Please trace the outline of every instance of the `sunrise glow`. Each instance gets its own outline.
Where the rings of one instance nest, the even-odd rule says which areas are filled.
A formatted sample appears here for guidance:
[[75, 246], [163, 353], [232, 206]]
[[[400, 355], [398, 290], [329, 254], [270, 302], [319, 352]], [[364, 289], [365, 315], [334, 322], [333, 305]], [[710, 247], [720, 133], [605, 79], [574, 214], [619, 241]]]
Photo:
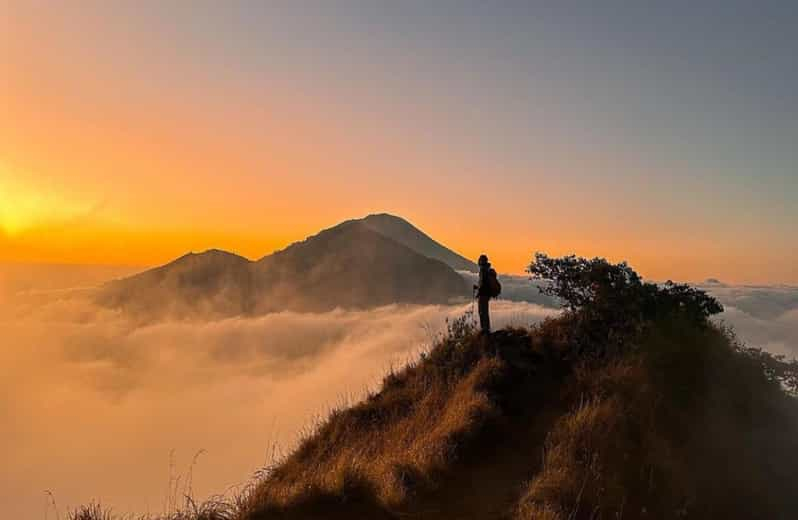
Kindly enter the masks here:
[[[645, 52], [674, 52], [668, 39], [662, 49], [626, 49], [618, 56], [612, 39], [587, 59], [577, 33], [571, 46], [559, 42], [555, 23], [517, 32], [517, 39], [475, 39], [478, 17], [464, 14], [436, 33], [408, 22], [407, 37], [389, 34], [366, 45], [367, 26], [342, 14], [312, 15], [301, 39], [281, 39], [302, 10], [253, 14], [210, 6], [168, 9], [156, 16], [149, 10], [53, 7], [45, 12], [17, 3], [0, 24], [2, 39], [0, 99], [0, 261], [158, 265], [193, 249], [224, 248], [254, 259], [343, 220], [382, 211], [401, 215], [472, 259], [488, 250], [505, 272], [521, 273], [535, 250], [627, 259], [649, 277], [699, 280], [709, 277], [738, 281], [798, 283], [795, 220], [794, 124], [785, 111], [768, 111], [774, 122], [756, 131], [731, 130], [728, 121], [756, 120], [754, 92], [730, 92], [704, 103], [704, 94], [721, 91], [711, 78], [700, 84], [702, 60], [718, 62], [709, 48], [693, 64], [663, 63], [677, 70], [666, 80], [650, 74]], [[472, 62], [449, 59], [456, 46]], [[700, 108], [707, 129], [690, 122]], [[669, 121], [677, 116], [684, 125], [677, 130]], [[639, 77], [640, 87], [623, 79]], [[732, 74], [744, 74], [725, 62]]]

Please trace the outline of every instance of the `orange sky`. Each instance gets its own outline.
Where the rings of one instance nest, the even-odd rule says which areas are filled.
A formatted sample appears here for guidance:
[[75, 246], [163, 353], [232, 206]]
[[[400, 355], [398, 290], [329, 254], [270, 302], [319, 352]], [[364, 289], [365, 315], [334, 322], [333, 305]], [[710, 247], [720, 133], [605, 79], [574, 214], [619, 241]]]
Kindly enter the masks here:
[[[340, 54], [338, 63], [316, 62], [311, 48], [308, 60], [291, 60], [276, 52], [271, 61], [232, 53], [211, 34], [173, 29], [164, 15], [153, 19], [57, 8], [44, 13], [15, 6], [0, 27], [0, 261], [148, 265], [161, 264], [186, 252], [218, 247], [256, 258], [345, 219], [382, 211], [402, 215], [441, 242], [472, 258], [485, 250], [502, 272], [521, 272], [535, 250], [627, 259], [647, 277], [692, 280], [714, 277], [737, 282], [798, 282], [798, 246], [789, 237], [785, 205], [761, 203], [765, 195], [728, 189], [714, 180], [690, 173], [673, 175], [679, 156], [665, 162], [618, 146], [604, 146], [592, 137], [575, 142], [560, 139], [570, 100], [557, 105], [540, 93], [540, 116], [522, 128], [509, 119], [509, 109], [474, 106], [460, 93], [441, 83], [428, 63], [413, 64], [413, 78], [394, 77], [364, 56]], [[393, 86], [398, 82], [418, 96], [410, 96]], [[410, 57], [391, 54], [401, 66]]]

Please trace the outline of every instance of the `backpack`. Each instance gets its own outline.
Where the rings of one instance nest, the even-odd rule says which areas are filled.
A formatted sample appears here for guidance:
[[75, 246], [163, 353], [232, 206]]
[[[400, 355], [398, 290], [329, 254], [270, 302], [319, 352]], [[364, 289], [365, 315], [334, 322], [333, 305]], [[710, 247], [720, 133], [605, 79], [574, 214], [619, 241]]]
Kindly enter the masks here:
[[498, 297], [501, 293], [501, 285], [498, 280], [496, 271], [491, 267], [488, 272], [487, 283], [488, 293], [490, 297], [494, 298]]

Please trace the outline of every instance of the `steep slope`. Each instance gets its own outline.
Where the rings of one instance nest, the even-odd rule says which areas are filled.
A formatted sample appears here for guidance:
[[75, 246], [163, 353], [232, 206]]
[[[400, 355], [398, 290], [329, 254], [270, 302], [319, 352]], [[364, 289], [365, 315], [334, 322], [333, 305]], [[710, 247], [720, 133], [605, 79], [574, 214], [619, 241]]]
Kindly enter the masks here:
[[478, 268], [476, 264], [434, 240], [404, 219], [390, 214], [384, 213], [380, 214], [373, 214], [358, 220], [368, 227], [395, 241], [408, 247], [420, 254], [443, 262], [456, 270], [461, 270], [477, 272]]
[[609, 360], [574, 363], [569, 343], [570, 317], [548, 321], [532, 331], [505, 330], [486, 338], [468, 333], [450, 336], [414, 365], [386, 377], [381, 391], [350, 409], [336, 411], [283, 462], [271, 469], [244, 500], [234, 518], [255, 520], [327, 518], [516, 519], [675, 518], [791, 518], [798, 505], [798, 404], [764, 373], [758, 361], [741, 353], [722, 329], [659, 326], [644, 338], [644, 352]]

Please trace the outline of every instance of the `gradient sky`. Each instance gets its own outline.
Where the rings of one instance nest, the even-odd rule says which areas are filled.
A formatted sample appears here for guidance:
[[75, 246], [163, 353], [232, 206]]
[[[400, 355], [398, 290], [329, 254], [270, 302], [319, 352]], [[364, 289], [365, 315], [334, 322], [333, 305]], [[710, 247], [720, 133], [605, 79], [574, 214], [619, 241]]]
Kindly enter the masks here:
[[794, 2], [645, 2], [462, 2], [300, 2], [164, 2], [10, 2], [0, 6], [0, 261], [153, 265], [190, 251], [218, 247], [256, 258], [340, 220], [382, 210], [401, 215], [468, 257], [487, 251], [500, 271], [520, 272], [535, 250], [627, 259], [648, 278], [692, 280], [714, 277], [733, 282], [798, 284], [798, 36], [798, 5]]

